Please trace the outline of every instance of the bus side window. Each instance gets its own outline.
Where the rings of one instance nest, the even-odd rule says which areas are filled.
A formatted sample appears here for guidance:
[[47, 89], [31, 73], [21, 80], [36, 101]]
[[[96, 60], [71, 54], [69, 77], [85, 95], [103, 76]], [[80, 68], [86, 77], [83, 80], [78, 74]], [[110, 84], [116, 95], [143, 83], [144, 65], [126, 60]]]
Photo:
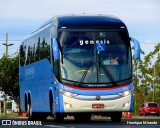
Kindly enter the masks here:
[[21, 46], [20, 44], [20, 65], [23, 66], [24, 66], [25, 60], [25, 49], [22, 44]]

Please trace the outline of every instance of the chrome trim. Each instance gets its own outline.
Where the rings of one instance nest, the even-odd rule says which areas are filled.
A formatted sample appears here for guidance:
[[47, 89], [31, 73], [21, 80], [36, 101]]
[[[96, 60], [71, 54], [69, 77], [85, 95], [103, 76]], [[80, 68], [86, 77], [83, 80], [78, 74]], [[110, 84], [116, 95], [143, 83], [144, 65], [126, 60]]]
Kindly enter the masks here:
[[78, 95], [74, 97], [74, 99], [83, 100], [96, 101], [109, 100], [113, 100], [118, 99], [123, 97], [124, 96], [116, 95], [111, 95], [99, 96], [101, 97], [100, 100], [96, 100], [96, 97], [98, 96], [90, 96], [82, 95]]

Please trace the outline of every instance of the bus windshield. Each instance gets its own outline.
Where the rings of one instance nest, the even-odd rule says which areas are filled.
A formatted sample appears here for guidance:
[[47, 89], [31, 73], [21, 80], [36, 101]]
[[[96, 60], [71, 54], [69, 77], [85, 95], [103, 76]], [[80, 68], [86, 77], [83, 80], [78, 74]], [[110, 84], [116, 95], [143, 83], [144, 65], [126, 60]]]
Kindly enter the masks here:
[[100, 83], [98, 84], [111, 83], [115, 83], [118, 81], [123, 81], [123, 80], [131, 78], [132, 73], [131, 70], [131, 57], [130, 44], [127, 31], [61, 31], [59, 34], [59, 38], [58, 38], [60, 45], [61, 49], [60, 72], [60, 78], [66, 80], [81, 83], [90, 83], [95, 84]]

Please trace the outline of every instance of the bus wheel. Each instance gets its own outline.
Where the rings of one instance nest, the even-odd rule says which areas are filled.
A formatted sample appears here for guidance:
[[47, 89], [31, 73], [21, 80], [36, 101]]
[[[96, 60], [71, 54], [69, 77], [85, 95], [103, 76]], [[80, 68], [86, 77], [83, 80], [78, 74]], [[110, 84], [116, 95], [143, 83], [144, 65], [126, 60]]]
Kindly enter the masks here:
[[54, 110], [54, 104], [52, 102], [51, 107], [51, 112], [52, 118], [53, 118], [55, 122], [63, 122], [64, 118], [64, 115], [59, 113], [56, 113]]
[[27, 103], [27, 112], [28, 120], [32, 120], [32, 109], [30, 103]]
[[91, 114], [83, 114], [79, 113], [79, 114], [74, 115], [75, 121], [78, 122], [89, 122], [91, 119]]
[[33, 120], [37, 120], [38, 116], [36, 119], [36, 115], [32, 112], [32, 108], [30, 103], [27, 103], [27, 111], [28, 119], [29, 121]]
[[122, 114], [122, 112], [116, 112], [112, 114], [111, 117], [112, 122], [118, 122], [116, 123], [121, 122]]

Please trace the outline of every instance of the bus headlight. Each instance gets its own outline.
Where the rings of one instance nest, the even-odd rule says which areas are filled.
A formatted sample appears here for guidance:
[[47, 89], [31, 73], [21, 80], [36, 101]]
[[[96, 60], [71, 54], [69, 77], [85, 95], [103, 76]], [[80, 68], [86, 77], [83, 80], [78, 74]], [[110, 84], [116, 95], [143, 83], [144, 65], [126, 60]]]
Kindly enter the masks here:
[[63, 95], [67, 96], [68, 97], [72, 97], [70, 98], [77, 96], [78, 94], [73, 93], [69, 92], [59, 89], [59, 92]]
[[125, 91], [121, 93], [118, 94], [122, 96], [127, 96], [131, 94], [133, 92], [130, 90], [126, 90], [128, 91]]

